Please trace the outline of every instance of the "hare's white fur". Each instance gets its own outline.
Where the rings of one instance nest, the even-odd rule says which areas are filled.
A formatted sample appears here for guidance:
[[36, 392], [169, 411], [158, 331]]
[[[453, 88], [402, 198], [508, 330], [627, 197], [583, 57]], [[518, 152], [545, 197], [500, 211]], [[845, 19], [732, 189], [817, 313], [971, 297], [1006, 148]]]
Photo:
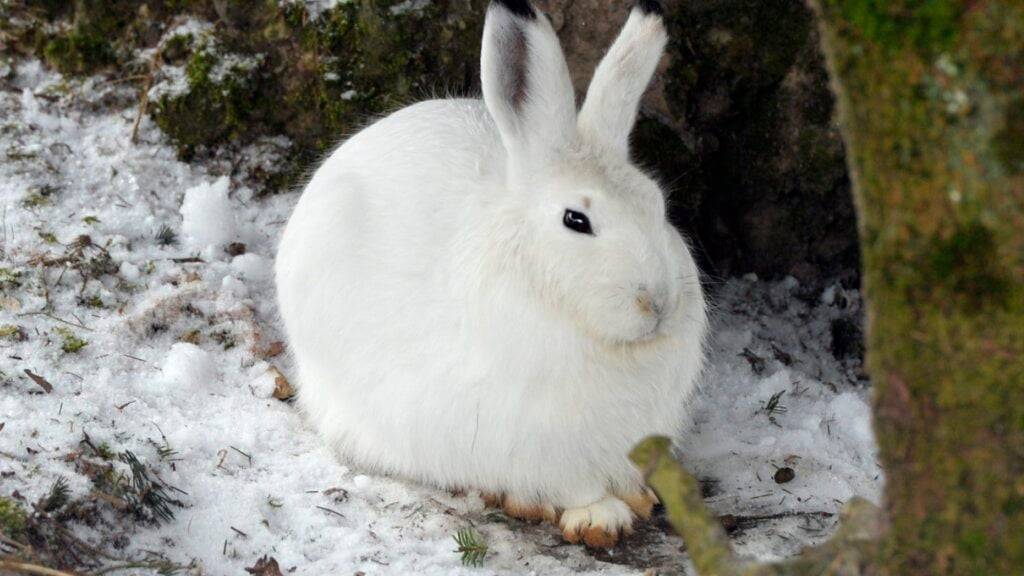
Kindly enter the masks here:
[[[330, 156], [310, 180], [284, 232], [275, 265], [280, 310], [297, 367], [298, 403], [312, 423], [343, 457], [366, 470], [400, 475], [442, 487], [478, 489], [509, 496], [517, 501], [566, 510], [562, 521], [581, 531], [589, 523], [616, 531], [629, 525], [632, 515], [616, 496], [643, 491], [640, 475], [626, 457], [634, 444], [649, 434], [678, 434], [685, 422], [687, 401], [701, 368], [706, 312], [696, 266], [681, 236], [666, 220], [663, 192], [628, 160], [628, 140], [641, 97], [667, 41], [661, 17], [636, 8], [597, 71], [581, 112], [577, 114], [569, 74], [557, 38], [544, 15], [521, 16], [496, 1], [487, 13], [481, 61], [484, 100], [458, 99], [425, 101], [400, 110], [353, 136]], [[588, 214], [594, 235], [573, 232], [561, 223], [567, 207]]]

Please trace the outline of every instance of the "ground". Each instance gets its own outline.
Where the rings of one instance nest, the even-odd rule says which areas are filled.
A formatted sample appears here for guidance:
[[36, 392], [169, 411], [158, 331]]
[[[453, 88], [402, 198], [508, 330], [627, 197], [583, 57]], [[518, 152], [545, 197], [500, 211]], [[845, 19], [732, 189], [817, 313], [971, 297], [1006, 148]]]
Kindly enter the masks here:
[[[144, 114], [133, 142], [137, 102], [134, 87], [100, 77], [71, 81], [28, 60], [0, 66], [0, 216], [0, 531], [0, 550], [62, 562], [84, 573], [126, 564], [123, 573], [239, 574], [266, 554], [295, 574], [638, 574], [651, 567], [675, 572], [686, 564], [681, 542], [659, 521], [645, 526], [611, 552], [594, 553], [563, 543], [554, 527], [524, 524], [485, 507], [479, 494], [454, 495], [394, 479], [368, 476], [337, 461], [282, 396], [291, 368], [277, 323], [271, 270], [276, 240], [299, 193], [260, 196], [260, 175], [288, 154], [288, 141], [268, 140], [186, 164]], [[679, 444], [682, 460], [702, 481], [710, 506], [723, 517], [739, 553], [758, 558], [783, 558], [830, 535], [841, 504], [856, 494], [877, 501], [882, 486], [860, 358], [859, 294], [838, 284], [818, 292], [791, 280], [769, 283], [747, 278], [707, 279], [715, 308], [709, 367], [694, 403], [691, 428]], [[480, 567], [463, 566], [452, 536], [471, 527], [488, 548]], [[53, 487], [63, 477], [67, 493], [55, 499]]]

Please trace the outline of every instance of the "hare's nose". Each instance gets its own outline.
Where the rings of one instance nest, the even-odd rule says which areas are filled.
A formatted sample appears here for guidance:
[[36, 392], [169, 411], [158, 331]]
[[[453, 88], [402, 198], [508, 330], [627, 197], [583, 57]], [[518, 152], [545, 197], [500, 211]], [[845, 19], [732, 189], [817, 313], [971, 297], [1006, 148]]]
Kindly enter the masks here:
[[653, 316], [660, 318], [663, 316], [665, 309], [662, 299], [655, 296], [645, 287], [641, 287], [636, 298], [636, 304], [639, 310], [644, 314]]

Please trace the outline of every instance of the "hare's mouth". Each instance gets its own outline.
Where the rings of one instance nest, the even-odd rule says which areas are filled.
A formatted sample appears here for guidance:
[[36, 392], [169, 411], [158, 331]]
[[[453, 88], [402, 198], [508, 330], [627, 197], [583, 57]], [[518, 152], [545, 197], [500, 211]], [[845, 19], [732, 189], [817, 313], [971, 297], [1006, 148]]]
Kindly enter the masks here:
[[649, 347], [657, 344], [668, 338], [668, 334], [664, 328], [665, 323], [662, 318], [658, 318], [651, 327], [639, 334], [619, 338], [605, 339], [605, 342], [613, 348], [621, 350], [635, 350]]
[[664, 323], [663, 318], [664, 317], [658, 316], [655, 321], [654, 325], [647, 331], [634, 340], [634, 342], [644, 342], [657, 339], [663, 335], [662, 327]]

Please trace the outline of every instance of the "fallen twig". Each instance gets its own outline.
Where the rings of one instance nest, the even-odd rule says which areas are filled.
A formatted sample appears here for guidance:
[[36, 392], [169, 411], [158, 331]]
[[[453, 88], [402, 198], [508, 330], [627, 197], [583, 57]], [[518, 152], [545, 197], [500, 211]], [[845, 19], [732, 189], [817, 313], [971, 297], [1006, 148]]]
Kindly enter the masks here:
[[69, 572], [62, 571], [35, 564], [5, 559], [0, 559], [0, 570], [8, 570], [16, 573], [27, 574], [31, 574], [43, 576], [77, 576], [76, 574]]

